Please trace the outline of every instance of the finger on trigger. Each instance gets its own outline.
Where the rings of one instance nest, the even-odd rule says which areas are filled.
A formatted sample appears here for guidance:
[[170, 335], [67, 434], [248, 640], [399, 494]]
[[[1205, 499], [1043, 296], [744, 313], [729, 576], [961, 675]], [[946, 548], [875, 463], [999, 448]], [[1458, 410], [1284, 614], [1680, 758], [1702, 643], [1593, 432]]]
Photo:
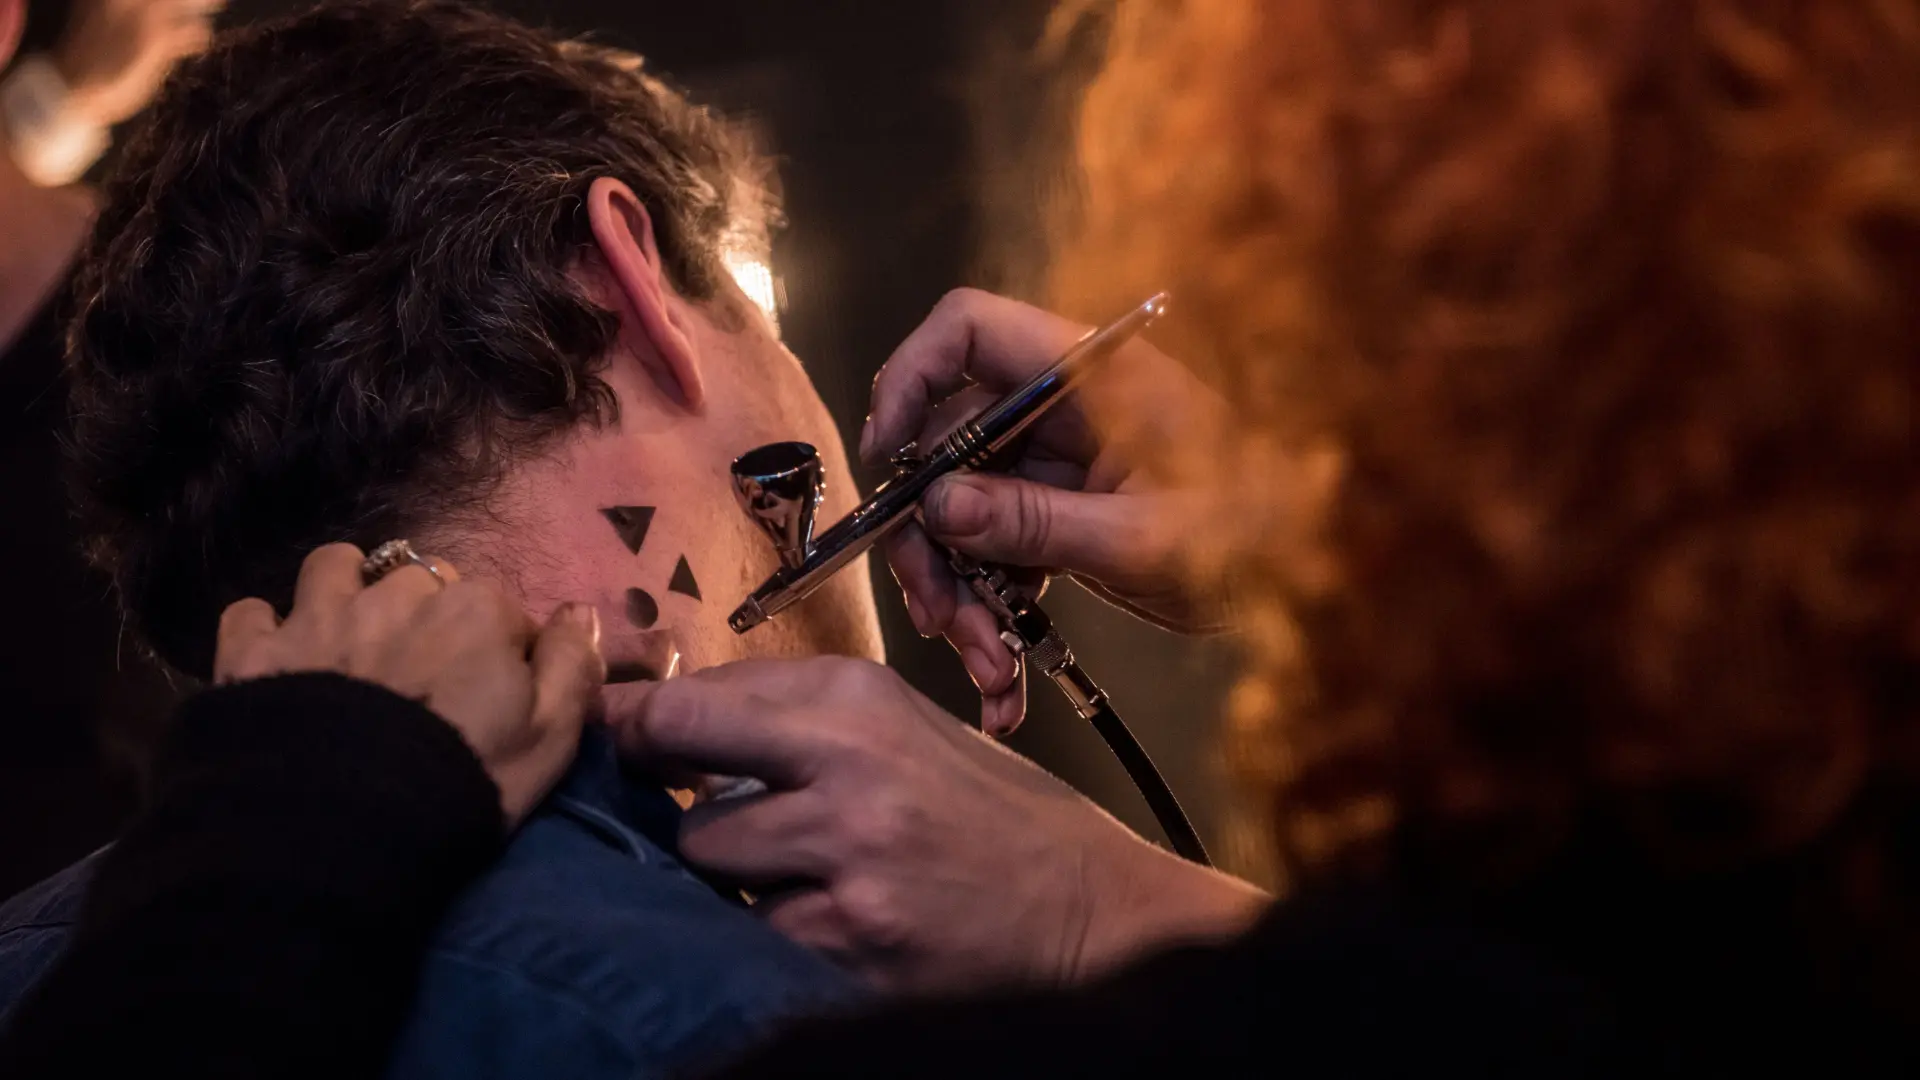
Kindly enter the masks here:
[[233, 677], [233, 665], [246, 645], [272, 634], [279, 626], [279, 616], [268, 602], [257, 597], [249, 597], [229, 605], [222, 613], [218, 627], [214, 676], [217, 683]]
[[925, 423], [933, 401], [965, 384], [966, 333], [964, 327], [953, 327], [942, 315], [943, 302], [896, 350], [877, 373], [872, 388], [870, 412], [858, 449], [862, 460], [871, 464], [901, 446]]
[[955, 575], [940, 552], [931, 545], [918, 523], [908, 525], [884, 541], [883, 552], [901, 590], [909, 616], [918, 632], [925, 638], [944, 634], [955, 612]]
[[981, 724], [983, 732], [996, 739], [1002, 739], [1012, 734], [1023, 722], [1027, 704], [1026, 695], [1026, 676], [1023, 663], [1020, 668], [1017, 676], [1006, 690], [983, 698]]
[[980, 602], [969, 594], [972, 602], [961, 605], [947, 631], [948, 640], [962, 656], [971, 677], [983, 694], [999, 694], [1011, 685], [1020, 668], [1015, 657], [1000, 636], [1001, 628], [998, 618]]
[[605, 679], [606, 667], [599, 648], [600, 629], [597, 611], [589, 604], [569, 603], [556, 609], [534, 643], [531, 662], [534, 685], [533, 720], [540, 729], [560, 731], [579, 728]]

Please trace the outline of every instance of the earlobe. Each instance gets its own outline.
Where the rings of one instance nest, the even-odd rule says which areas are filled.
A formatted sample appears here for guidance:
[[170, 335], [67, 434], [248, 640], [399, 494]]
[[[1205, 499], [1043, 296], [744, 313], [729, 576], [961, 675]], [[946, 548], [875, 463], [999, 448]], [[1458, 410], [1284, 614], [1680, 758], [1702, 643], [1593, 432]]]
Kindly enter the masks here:
[[688, 409], [697, 413], [704, 409], [704, 385], [697, 354], [671, 303], [671, 290], [661, 262], [649, 212], [626, 183], [603, 176], [592, 182], [587, 197], [588, 219], [604, 264], [627, 306], [623, 316], [631, 314], [633, 326], [623, 325], [623, 332], [642, 335], [646, 347], [638, 350], [656, 378]]

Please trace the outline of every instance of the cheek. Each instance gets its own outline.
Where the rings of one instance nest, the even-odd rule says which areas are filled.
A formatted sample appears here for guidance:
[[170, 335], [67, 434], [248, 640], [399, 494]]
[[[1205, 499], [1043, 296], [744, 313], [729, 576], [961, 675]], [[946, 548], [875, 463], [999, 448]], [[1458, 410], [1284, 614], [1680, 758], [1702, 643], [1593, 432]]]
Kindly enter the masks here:
[[768, 442], [794, 440], [810, 443], [818, 449], [826, 468], [827, 488], [818, 523], [823, 527], [852, 509], [859, 502], [859, 494], [853, 482], [848, 455], [837, 425], [822, 399], [797, 360], [785, 357], [771, 380], [774, 384], [762, 399], [768, 405], [758, 424], [760, 438], [751, 443], [757, 446]]
[[683, 637], [700, 636], [713, 629], [730, 634], [724, 618], [777, 565], [771, 549], [732, 504], [680, 508], [662, 507], [639, 554], [577, 560], [561, 578], [598, 607], [604, 620], [615, 620], [611, 625], [639, 630], [670, 628]]
[[516, 575], [516, 586], [530, 615], [544, 621], [559, 605], [570, 602], [592, 603], [609, 630], [629, 625], [625, 616], [627, 588], [640, 584], [640, 559], [591, 553], [556, 553], [556, 557], [522, 567]]
[[836, 426], [824, 406], [814, 394], [808, 393], [804, 399], [808, 404], [793, 409], [791, 436], [810, 443], [818, 449], [825, 469], [826, 489], [817, 519], [816, 534], [853, 509], [860, 502], [861, 494], [856, 485], [849, 457]]

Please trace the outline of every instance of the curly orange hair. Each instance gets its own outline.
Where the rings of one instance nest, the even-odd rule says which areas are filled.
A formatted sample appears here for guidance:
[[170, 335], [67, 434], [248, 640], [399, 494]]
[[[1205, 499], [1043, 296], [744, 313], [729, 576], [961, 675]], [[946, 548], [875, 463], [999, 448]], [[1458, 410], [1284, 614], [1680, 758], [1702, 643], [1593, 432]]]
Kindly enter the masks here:
[[1920, 351], [1920, 4], [1907, 0], [1126, 0], [1112, 10], [1106, 67], [1085, 91], [1078, 145], [1084, 188], [1051, 272], [1056, 304], [1095, 316], [1164, 284], [1180, 314], [1166, 342], [1227, 394], [1244, 423], [1227, 445], [1199, 447], [1181, 464], [1248, 492], [1283, 464], [1320, 482], [1289, 485], [1279, 528], [1254, 552], [1212, 552], [1202, 571], [1227, 570], [1246, 614], [1248, 670], [1231, 707], [1229, 747], [1269, 798], [1285, 872], [1296, 881], [1370, 871], [1408, 850], [1476, 882], [1510, 880], [1538, 865], [1597, 815], [1624, 832], [1653, 864], [1684, 874], [1788, 856], [1846, 826], [1856, 856], [1880, 863], [1896, 855], [1882, 793], [1910, 808], [1920, 779], [1920, 458], [1914, 443]]

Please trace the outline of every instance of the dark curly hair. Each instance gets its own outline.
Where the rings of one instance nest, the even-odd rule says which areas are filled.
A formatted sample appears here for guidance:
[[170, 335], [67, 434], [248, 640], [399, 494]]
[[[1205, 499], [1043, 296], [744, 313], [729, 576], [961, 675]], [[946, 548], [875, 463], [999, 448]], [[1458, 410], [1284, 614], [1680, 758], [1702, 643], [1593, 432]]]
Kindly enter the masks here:
[[629, 55], [551, 37], [458, 3], [342, 2], [226, 34], [174, 74], [117, 166], [78, 279], [79, 310], [71, 328], [76, 488], [96, 561], [109, 569], [134, 627], [164, 660], [191, 674], [209, 671], [218, 612], [247, 594], [285, 601], [304, 552], [327, 541], [373, 542], [461, 512], [510, 459], [574, 424], [608, 419], [613, 398], [596, 373], [618, 324], [567, 276], [591, 240], [583, 199], [592, 180], [607, 175], [629, 183], [650, 211], [665, 269], [680, 292], [699, 301], [724, 297], [722, 247], [762, 240], [772, 208], [765, 168], [740, 133], [647, 75]]
[[1592, 829], [1606, 830], [1661, 874], [1710, 874], [1823, 852], [1814, 918], [1860, 935], [1863, 956], [1915, 958], [1913, 839], [1920, 779], [1920, 451], [1920, 3], [1881, 0], [1130, 0], [1112, 12], [1109, 64], [1086, 92], [1078, 147], [1086, 188], [1053, 271], [1058, 303], [1093, 316], [1164, 285], [1186, 313], [1168, 343], [1224, 388], [1243, 422], [1226, 445], [1194, 448], [1191, 470], [1250, 491], [1285, 488], [1284, 526], [1251, 550], [1215, 551], [1202, 570], [1229, 569], [1248, 616], [1248, 673], [1231, 710], [1230, 746], [1267, 801], [1287, 874], [1297, 885], [1417, 864], [1477, 889], [1524, 878]]

